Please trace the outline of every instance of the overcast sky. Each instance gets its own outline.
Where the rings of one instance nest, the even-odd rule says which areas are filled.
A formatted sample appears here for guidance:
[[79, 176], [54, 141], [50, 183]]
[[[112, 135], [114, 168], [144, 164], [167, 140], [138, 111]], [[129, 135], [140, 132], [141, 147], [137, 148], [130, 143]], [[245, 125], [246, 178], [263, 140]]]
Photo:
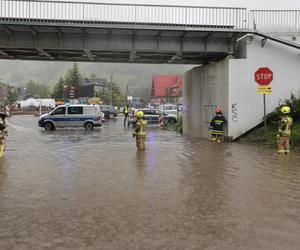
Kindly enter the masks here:
[[[149, 4], [155, 4], [178, 5], [209, 6], [230, 7], [243, 7], [249, 9], [291, 9], [295, 9], [300, 10], [300, 0], [89, 0], [94, 2], [117, 3], [126, 3]], [[78, 1], [84, 1], [80, 0]]]

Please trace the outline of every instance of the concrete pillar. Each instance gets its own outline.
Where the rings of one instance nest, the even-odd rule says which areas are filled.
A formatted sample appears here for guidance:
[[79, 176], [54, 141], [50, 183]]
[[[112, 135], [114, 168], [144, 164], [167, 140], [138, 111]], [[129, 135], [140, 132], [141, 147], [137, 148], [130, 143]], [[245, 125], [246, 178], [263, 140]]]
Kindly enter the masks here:
[[[204, 66], [191, 69], [184, 74], [184, 88], [183, 95], [185, 112], [183, 118], [183, 134], [191, 137], [206, 138], [210, 138], [209, 127], [210, 122], [215, 112], [216, 107], [221, 108], [227, 120], [228, 114], [228, 78], [229, 64], [227, 59], [222, 61]], [[227, 134], [227, 125], [224, 130], [225, 134]]]

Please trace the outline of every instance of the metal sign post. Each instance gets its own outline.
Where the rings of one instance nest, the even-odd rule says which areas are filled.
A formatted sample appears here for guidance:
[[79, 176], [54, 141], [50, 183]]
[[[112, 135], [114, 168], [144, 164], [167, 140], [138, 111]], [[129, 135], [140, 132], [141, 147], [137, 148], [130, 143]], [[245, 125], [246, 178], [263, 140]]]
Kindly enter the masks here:
[[260, 85], [257, 90], [258, 95], [259, 94], [263, 94], [263, 98], [264, 120], [264, 131], [265, 139], [267, 136], [267, 127], [266, 108], [266, 94], [271, 94], [272, 92], [272, 87], [267, 85], [269, 85], [272, 82], [273, 78], [273, 71], [266, 67], [262, 67], [257, 70], [254, 75], [255, 82], [259, 84]]
[[264, 112], [264, 134], [266, 138], [267, 135], [267, 128], [266, 113], [266, 95], [264, 92], [263, 96], [263, 100]]

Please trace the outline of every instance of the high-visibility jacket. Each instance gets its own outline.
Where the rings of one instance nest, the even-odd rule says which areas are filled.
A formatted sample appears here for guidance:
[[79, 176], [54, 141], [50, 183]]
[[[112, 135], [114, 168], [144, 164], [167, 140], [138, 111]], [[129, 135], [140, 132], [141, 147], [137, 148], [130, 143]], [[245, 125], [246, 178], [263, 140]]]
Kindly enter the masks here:
[[291, 128], [293, 123], [293, 121], [292, 117], [288, 116], [282, 116], [279, 122], [278, 131], [279, 135], [282, 136], [290, 136], [291, 132]]
[[226, 120], [225, 117], [221, 114], [216, 114], [213, 118], [210, 124], [211, 134], [218, 135], [223, 135], [223, 126], [225, 122], [226, 124]]
[[146, 134], [146, 129], [147, 121], [144, 120], [140, 118], [141, 119], [138, 119], [135, 126], [136, 128], [135, 133], [136, 131], [137, 136], [145, 136]]
[[130, 107], [126, 106], [125, 105], [123, 112], [124, 114], [128, 114], [130, 111]]

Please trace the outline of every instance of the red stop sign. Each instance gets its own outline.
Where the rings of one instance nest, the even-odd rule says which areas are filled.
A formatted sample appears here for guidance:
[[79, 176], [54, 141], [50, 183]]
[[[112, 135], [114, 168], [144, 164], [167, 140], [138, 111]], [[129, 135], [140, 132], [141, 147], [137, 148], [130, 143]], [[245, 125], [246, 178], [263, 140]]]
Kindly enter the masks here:
[[273, 72], [267, 67], [262, 67], [257, 70], [254, 75], [255, 81], [260, 85], [269, 85], [273, 79]]

